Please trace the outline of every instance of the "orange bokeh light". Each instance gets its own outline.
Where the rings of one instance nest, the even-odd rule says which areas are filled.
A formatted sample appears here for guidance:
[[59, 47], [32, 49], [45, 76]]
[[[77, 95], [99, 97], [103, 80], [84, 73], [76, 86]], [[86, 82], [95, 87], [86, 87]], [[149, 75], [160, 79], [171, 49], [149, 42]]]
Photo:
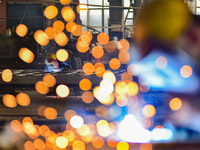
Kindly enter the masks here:
[[118, 95], [125, 95], [127, 93], [128, 89], [126, 83], [123, 81], [118, 81], [115, 85], [115, 90]]
[[74, 32], [77, 28], [77, 26], [75, 22], [71, 21], [69, 22], [68, 22], [66, 26], [66, 30], [69, 32]]
[[156, 59], [156, 64], [157, 68], [162, 69], [166, 68], [167, 64], [167, 59], [165, 57], [161, 56]]
[[61, 32], [64, 30], [65, 26], [63, 22], [59, 20], [56, 20], [53, 24], [53, 28], [56, 30], [54, 31]]
[[22, 124], [21, 125], [20, 121], [16, 120], [12, 120], [10, 123], [11, 128], [13, 131], [18, 133], [23, 131]]
[[33, 143], [35, 148], [39, 150], [40, 148], [41, 150], [45, 148], [45, 144], [43, 140], [39, 139], [35, 139]]
[[61, 97], [67, 97], [68, 96], [70, 92], [69, 88], [65, 85], [60, 84], [62, 85], [57, 86], [56, 91], [57, 95]]
[[118, 43], [118, 45], [117, 46], [120, 52], [127, 52], [129, 50], [130, 46], [129, 42], [125, 39], [121, 39]]
[[140, 150], [152, 150], [152, 144], [150, 143], [145, 143], [140, 145]]
[[79, 86], [81, 90], [86, 91], [90, 90], [92, 86], [92, 84], [90, 80], [88, 79], [83, 79], [79, 82]]
[[71, 33], [75, 36], [80, 36], [82, 34], [83, 30], [81, 25], [77, 25], [76, 28], [76, 30], [75, 30]]
[[42, 81], [38, 81], [35, 85], [35, 88], [38, 93], [43, 94], [47, 94], [49, 92], [49, 88], [46, 82]]
[[94, 137], [92, 140], [92, 145], [96, 148], [98, 149], [103, 147], [104, 145], [104, 139], [100, 137]]
[[99, 68], [95, 69], [95, 72], [96, 76], [101, 77], [102, 77], [105, 71], [105, 67], [97, 67]]
[[114, 136], [110, 136], [109, 138], [108, 136], [107, 142], [108, 146], [114, 148], [116, 147], [118, 142], [116, 142], [120, 139], [118, 139]]
[[54, 87], [56, 84], [56, 78], [53, 76], [49, 74], [48, 74], [43, 77], [43, 81], [47, 84], [48, 87]]
[[177, 111], [177, 110], [181, 109], [182, 105], [182, 102], [180, 98], [174, 98], [170, 101], [169, 105], [172, 110]]
[[113, 41], [109, 41], [104, 47], [106, 52], [111, 53], [113, 53], [116, 49], [117, 47], [115, 42]]
[[50, 40], [54, 39], [55, 29], [51, 27], [47, 27], [45, 30], [45, 32], [48, 36]]
[[64, 136], [61, 136], [57, 138], [56, 141], [56, 146], [57, 146], [62, 149], [67, 147], [68, 143], [67, 137], [66, 139]]
[[80, 37], [82, 41], [87, 41], [85, 42], [90, 43], [93, 37], [91, 33], [91, 32], [88, 31], [84, 31], [81, 35]]
[[88, 8], [86, 4], [79, 4], [77, 7], [77, 11], [80, 15], [81, 11], [86, 11], [87, 13], [88, 9]]
[[57, 16], [58, 12], [58, 10], [55, 6], [51, 5], [47, 7], [46, 7], [44, 11], [44, 14], [46, 18], [51, 19], [55, 18]]
[[84, 53], [88, 51], [89, 49], [89, 44], [85, 41], [77, 41], [76, 47], [77, 49], [80, 53]]
[[150, 104], [146, 105], [145, 105], [142, 110], [142, 113], [145, 117], [150, 118], [154, 117], [156, 113], [156, 110], [154, 106]]
[[127, 97], [124, 95], [119, 95], [116, 99], [116, 104], [121, 107], [123, 107], [127, 105], [128, 101]]
[[75, 20], [75, 14], [72, 8], [71, 8], [67, 6], [63, 8], [62, 7], [61, 14], [62, 16], [66, 22], [73, 21]]
[[48, 119], [53, 120], [57, 118], [57, 110], [53, 108], [49, 107], [47, 107], [44, 111], [44, 116]]
[[108, 34], [107, 34], [103, 32], [101, 33], [99, 33], [97, 37], [97, 41], [101, 44], [104, 45], [108, 43], [109, 42], [109, 38]]
[[48, 126], [47, 125], [43, 125], [39, 127], [39, 134], [44, 137], [48, 136], [50, 134], [50, 130]]
[[56, 53], [56, 56], [59, 61], [63, 62], [67, 60], [69, 56], [68, 52], [67, 51], [63, 49], [59, 49]]
[[19, 35], [21, 37], [27, 36], [26, 35], [28, 31], [28, 30], [27, 26], [23, 24], [19, 24], [16, 28], [16, 32], [18, 36]]
[[60, 0], [60, 3], [63, 5], [68, 5], [73, 1], [71, 0]]
[[109, 71], [105, 71], [107, 72], [104, 72], [103, 77], [104, 81], [106, 79], [111, 81], [113, 85], [114, 83], [115, 85], [116, 79], [116, 78], [113, 72]]
[[93, 73], [94, 71], [94, 67], [92, 63], [85, 63], [83, 66], [83, 71], [84, 73], [89, 75]]
[[93, 57], [97, 58], [101, 58], [104, 54], [104, 52], [103, 48], [102, 48], [99, 46], [95, 46], [94, 48], [93, 46], [92, 53]]
[[36, 150], [34, 146], [33, 142], [29, 141], [26, 141], [24, 144], [24, 146], [25, 150]]
[[82, 94], [82, 98], [83, 102], [87, 103], [88, 104], [93, 102], [94, 98], [93, 94], [90, 92], [85, 92]]
[[12, 81], [13, 75], [12, 71], [9, 69], [5, 69], [4, 71], [3, 69], [2, 75], [2, 79], [4, 82], [8, 82]]
[[49, 41], [49, 37], [48, 36], [45, 32], [41, 30], [37, 30], [34, 34], [34, 38], [36, 42], [42, 46], [44, 46], [48, 45]]
[[3, 101], [4, 105], [11, 108], [15, 108], [17, 106], [17, 102], [15, 96], [8, 94], [7, 94], [3, 96]]
[[187, 65], [183, 65], [185, 66], [181, 67], [180, 73], [183, 78], [188, 78], [192, 75], [193, 71], [191, 67]]
[[111, 69], [116, 70], [120, 68], [121, 64], [120, 60], [116, 58], [114, 58], [110, 60], [109, 65]]
[[44, 117], [44, 111], [46, 108], [46, 106], [42, 106], [38, 107], [37, 111], [39, 116]]
[[137, 95], [139, 90], [138, 86], [136, 82], [131, 81], [127, 83], [128, 93], [129, 96], [136, 96]]
[[64, 46], [68, 43], [69, 39], [68, 38], [64, 32], [59, 32], [55, 34], [54, 37], [55, 42], [60, 46]]
[[123, 81], [128, 81], [126, 80], [131, 81], [133, 80], [132, 74], [128, 72], [124, 72], [123, 74], [122, 72], [121, 79]]
[[29, 95], [28, 95], [24, 93], [19, 93], [18, 95], [17, 93], [16, 100], [17, 98], [17, 103], [22, 106], [26, 106], [30, 105], [31, 101]]
[[129, 52], [119, 52], [118, 57], [122, 64], [127, 64], [130, 60], [130, 56]]
[[18, 56], [19, 54], [20, 60], [21, 58], [24, 62], [28, 63], [32, 63], [34, 59], [34, 55], [33, 52], [26, 48], [21, 48], [19, 51]]
[[80, 141], [81, 140], [77, 140], [73, 142], [72, 146], [73, 150], [85, 150], [85, 146], [84, 142]]

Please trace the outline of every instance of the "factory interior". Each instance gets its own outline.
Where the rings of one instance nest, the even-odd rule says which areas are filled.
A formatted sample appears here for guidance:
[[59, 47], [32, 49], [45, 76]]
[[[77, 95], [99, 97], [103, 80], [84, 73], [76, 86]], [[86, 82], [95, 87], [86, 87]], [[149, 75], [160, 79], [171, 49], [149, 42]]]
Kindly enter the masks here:
[[0, 0], [0, 150], [200, 150], [200, 0]]

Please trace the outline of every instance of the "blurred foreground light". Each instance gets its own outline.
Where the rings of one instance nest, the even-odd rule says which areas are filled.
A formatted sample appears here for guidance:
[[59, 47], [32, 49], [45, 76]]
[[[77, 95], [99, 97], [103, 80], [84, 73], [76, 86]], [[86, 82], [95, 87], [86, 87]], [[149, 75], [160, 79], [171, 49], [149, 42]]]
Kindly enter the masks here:
[[18, 56], [19, 54], [20, 60], [21, 58], [24, 62], [28, 63], [32, 63], [34, 59], [34, 55], [33, 52], [26, 48], [21, 48], [19, 51]]
[[50, 134], [50, 130], [48, 126], [47, 125], [44, 125], [40, 126], [39, 130], [39, 134], [44, 137], [48, 136]]
[[70, 120], [70, 125], [74, 128], [78, 128], [82, 127], [82, 126], [84, 123], [84, 121], [82, 117], [75, 115], [77, 116], [73, 116]]
[[63, 49], [59, 49], [56, 53], [56, 56], [59, 61], [63, 62], [67, 60], [69, 56], [68, 52], [67, 51]]
[[116, 70], [120, 68], [121, 64], [120, 60], [116, 58], [114, 58], [110, 60], [109, 65], [111, 69]]
[[42, 117], [44, 117], [44, 111], [46, 108], [46, 106], [41, 106], [39, 107], [38, 107], [37, 111], [39, 116]]
[[106, 52], [111, 53], [115, 52], [115, 51], [117, 47], [115, 42], [113, 41], [109, 41], [104, 47]]
[[138, 86], [136, 82], [131, 81], [127, 83], [128, 93], [129, 96], [136, 96], [138, 94], [138, 90], [139, 90]]
[[120, 52], [127, 52], [129, 50], [130, 46], [129, 42], [127, 42], [129, 41], [125, 39], [121, 39], [118, 43], [117, 48], [118, 48]]
[[61, 14], [62, 16], [66, 22], [73, 21], [75, 20], [75, 14], [72, 8], [71, 8], [67, 6], [63, 8], [62, 7]]
[[80, 15], [82, 11], [87, 12], [88, 10], [88, 8], [86, 4], [79, 4], [77, 7], [77, 11]]
[[44, 111], [44, 116], [48, 119], [53, 120], [57, 118], [57, 110], [53, 108], [49, 107], [47, 107]]
[[142, 113], [145, 117], [150, 118], [154, 117], [156, 113], [156, 110], [154, 106], [149, 104], [150, 105], [145, 105], [142, 110]]
[[116, 94], [123, 95], [127, 94], [128, 89], [126, 83], [123, 81], [118, 81], [115, 86], [115, 91], [118, 93]]
[[24, 93], [19, 93], [18, 95], [17, 93], [16, 100], [17, 98], [17, 103], [22, 106], [29, 106], [31, 102], [29, 95], [28, 95]]
[[38, 93], [43, 94], [47, 94], [49, 92], [49, 88], [46, 82], [42, 81], [38, 81], [35, 85], [35, 88]]
[[94, 71], [94, 67], [92, 63], [85, 63], [83, 66], [83, 71], [84, 73], [89, 75], [93, 73]]
[[61, 136], [57, 138], [56, 141], [56, 146], [57, 146], [62, 149], [67, 147], [68, 143], [67, 137], [66, 139], [64, 136]]
[[33, 142], [29, 141], [26, 141], [24, 144], [24, 146], [25, 150], [36, 150], [34, 146]]
[[182, 100], [179, 98], [174, 98], [170, 101], [169, 105], [172, 110], [176, 111], [180, 109], [181, 109], [182, 105]]
[[44, 46], [48, 45], [49, 41], [49, 37], [48, 36], [45, 32], [41, 30], [37, 30], [34, 34], [34, 38], [36, 42], [42, 46]]
[[166, 68], [167, 66], [167, 59], [165, 57], [161, 56], [156, 59], [156, 64], [157, 68], [162, 69]]
[[91, 134], [91, 131], [89, 126], [85, 124], [84, 124], [79, 128], [77, 128], [77, 133], [82, 136], [87, 136]]
[[173, 133], [170, 129], [160, 128], [154, 128], [151, 132], [152, 136], [152, 140], [157, 141], [168, 141], [172, 139], [173, 137]]
[[85, 41], [77, 41], [76, 47], [77, 49], [80, 53], [84, 53], [88, 51], [89, 49], [89, 44]]
[[83, 79], [79, 82], [79, 86], [81, 90], [86, 91], [90, 90], [92, 86], [92, 84], [90, 80], [88, 79]]
[[127, 105], [128, 101], [127, 97], [124, 95], [119, 95], [116, 99], [116, 104], [121, 107], [123, 107]]
[[133, 77], [131, 73], [127, 72], [123, 72], [121, 76], [121, 80], [124, 81], [132, 81], [133, 79]]
[[107, 140], [107, 143], [109, 147], [114, 148], [117, 146], [119, 139], [115, 136], [109, 136]]
[[94, 137], [92, 140], [92, 145], [96, 148], [98, 149], [103, 147], [104, 145], [104, 139], [100, 137]]
[[95, 46], [94, 48], [93, 46], [92, 53], [93, 57], [98, 58], [99, 58], [103, 57], [104, 53], [103, 47], [102, 49], [100, 46]]
[[81, 25], [77, 25], [76, 28], [72, 33], [73, 35], [78, 37], [79, 36], [82, 34], [83, 30]]
[[70, 92], [69, 88], [65, 85], [59, 85], [58, 87], [57, 85], [56, 91], [57, 95], [61, 97], [67, 97], [68, 96]]
[[99, 135], [103, 137], [108, 137], [111, 133], [111, 128], [109, 126], [108, 122], [105, 120], [102, 120], [98, 121], [96, 125], [97, 129]]
[[11, 108], [15, 108], [17, 106], [17, 102], [15, 96], [8, 94], [7, 94], [3, 96], [3, 101], [4, 105]]
[[17, 120], [12, 120], [10, 123], [11, 128], [13, 131], [18, 133], [23, 131], [21, 122]]
[[84, 142], [80, 141], [81, 140], [77, 140], [73, 142], [72, 147], [73, 150], [85, 150], [85, 146]]
[[129, 150], [129, 144], [126, 142], [122, 142], [124, 141], [120, 142], [119, 142], [116, 147], [117, 149], [118, 150]]
[[128, 64], [128, 63], [130, 60], [130, 56], [129, 52], [125, 52], [127, 51], [123, 52], [119, 52], [118, 57], [122, 64]]
[[192, 75], [193, 71], [191, 67], [187, 65], [185, 65], [181, 68], [180, 73], [183, 78], [188, 78]]
[[45, 144], [43, 140], [39, 139], [35, 139], [33, 143], [35, 148], [39, 150], [40, 149], [44, 149], [45, 148]]
[[44, 14], [46, 18], [51, 19], [55, 18], [57, 16], [58, 12], [58, 10], [55, 6], [51, 5], [47, 7], [46, 7], [44, 11]]
[[96, 116], [100, 118], [105, 118], [108, 114], [108, 109], [106, 107], [102, 106], [98, 106], [95, 110]]
[[60, 0], [60, 3], [63, 5], [69, 5], [70, 4], [72, 0]]
[[56, 31], [55, 30], [55, 29], [51, 27], [47, 27], [45, 30], [45, 32], [48, 36], [50, 40], [54, 39], [54, 35]]
[[[100, 87], [102, 91], [104, 91], [104, 93], [101, 94], [105, 94], [108, 95], [111, 94], [114, 91], [114, 88], [112, 82], [110, 80], [107, 80], [107, 79], [103, 80], [100, 82]], [[105, 89], [106, 89], [106, 90]], [[104, 90], [105, 90], [105, 91]]]
[[61, 32], [64, 30], [65, 26], [63, 22], [59, 20], [56, 20], [53, 24], [53, 28], [56, 30], [54, 31]]
[[28, 31], [28, 30], [27, 26], [23, 24], [19, 24], [16, 28], [16, 32], [18, 36], [19, 35], [21, 37], [27, 36], [26, 35]]
[[150, 143], [144, 143], [146, 144], [141, 144], [140, 146], [140, 150], [152, 150], [152, 144]]
[[70, 119], [74, 116], [78, 115], [77, 114], [74, 110], [67, 110], [64, 115], [65, 115], [65, 117], [66, 121], [70, 121]]
[[111, 84], [115, 84], [116, 80], [116, 78], [113, 72], [109, 71], [106, 71], [103, 75], [103, 79], [109, 80], [113, 83]]
[[3, 69], [2, 75], [2, 79], [4, 82], [8, 82], [12, 81], [13, 75], [12, 71], [9, 69], [5, 69], [4, 71]]
[[65, 130], [63, 133], [63, 135], [66, 139], [67, 137], [68, 142], [73, 142], [75, 138], [75, 134], [70, 130]]
[[90, 92], [85, 92], [82, 94], [82, 98], [83, 102], [87, 103], [88, 104], [93, 102], [94, 98], [93, 94]]
[[74, 32], [77, 28], [77, 26], [75, 22], [71, 21], [67, 23], [66, 26], [66, 30], [69, 32]]
[[55, 77], [49, 74], [47, 76], [46, 74], [43, 78], [43, 80], [47, 85], [49, 87], [54, 87], [56, 85], [56, 81]]
[[107, 34], [103, 32], [101, 33], [99, 33], [97, 37], [97, 41], [102, 45], [104, 45], [108, 43], [109, 42], [109, 38], [108, 34]]
[[85, 42], [90, 43], [93, 37], [94, 36], [90, 33], [92, 32], [86, 31], [84, 31], [81, 35], [80, 37], [82, 41], [87, 41]]
[[63, 32], [59, 32], [54, 34], [54, 39], [56, 43], [60, 46], [63, 46], [67, 45], [67, 44], [69, 40], [65, 33]]

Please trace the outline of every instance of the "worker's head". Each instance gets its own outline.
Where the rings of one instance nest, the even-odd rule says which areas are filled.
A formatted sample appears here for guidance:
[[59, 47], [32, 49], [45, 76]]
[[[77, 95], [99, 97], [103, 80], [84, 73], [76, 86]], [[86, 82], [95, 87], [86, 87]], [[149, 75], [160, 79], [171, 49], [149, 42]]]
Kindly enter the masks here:
[[174, 44], [177, 39], [186, 27], [190, 21], [191, 17], [191, 13], [189, 9], [185, 3], [183, 1], [179, 0], [156, 0], [152, 2], [145, 5], [141, 10], [138, 15], [136, 22], [136, 27], [135, 38], [140, 42], [149, 41], [147, 40], [163, 43], [170, 44]]

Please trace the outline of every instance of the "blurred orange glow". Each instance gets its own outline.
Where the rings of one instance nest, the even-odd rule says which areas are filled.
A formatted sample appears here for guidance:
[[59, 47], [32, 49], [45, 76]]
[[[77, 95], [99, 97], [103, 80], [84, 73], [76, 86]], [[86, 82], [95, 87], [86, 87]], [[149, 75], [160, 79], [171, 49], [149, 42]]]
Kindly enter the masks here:
[[76, 114], [76, 112], [72, 110], [67, 110], [64, 115], [65, 115], [65, 119], [68, 121], [70, 121], [71, 117], [75, 116]]
[[75, 30], [71, 33], [75, 36], [80, 36], [82, 34], [83, 30], [81, 25], [77, 25], [76, 28], [76, 30]]
[[60, 0], [60, 3], [63, 5], [69, 5], [70, 4], [72, 0]]
[[120, 52], [127, 52], [129, 50], [130, 46], [129, 42], [125, 39], [121, 39], [118, 43], [117, 48], [118, 48]]
[[113, 41], [109, 41], [104, 47], [106, 52], [111, 53], [113, 53], [116, 49], [117, 47], [115, 42]]
[[66, 139], [67, 137], [68, 142], [70, 142], [74, 141], [75, 137], [75, 135], [71, 130], [67, 130], [63, 132], [63, 135]]
[[13, 76], [13, 74], [11, 70], [9, 69], [5, 69], [4, 71], [3, 69], [2, 76], [2, 80], [5, 82], [10, 82], [12, 80]]
[[127, 81], [125, 80], [132, 81], [133, 79], [132, 74], [128, 72], [124, 72], [123, 74], [122, 72], [121, 79], [123, 81]]
[[53, 120], [57, 118], [57, 110], [53, 108], [49, 107], [47, 107], [44, 111], [44, 116], [48, 119]]
[[116, 99], [116, 104], [121, 107], [123, 107], [127, 105], [128, 101], [127, 97], [124, 95], [119, 95]]
[[113, 72], [109, 71], [105, 71], [107, 72], [104, 72], [103, 77], [103, 79], [106, 79], [111, 81], [113, 85], [114, 83], [115, 85], [116, 79], [116, 78]]
[[88, 9], [88, 8], [86, 4], [79, 4], [77, 7], [77, 11], [80, 15], [81, 11], [86, 11], [87, 13]]
[[33, 126], [35, 125], [29, 122], [24, 122], [23, 124], [24, 132], [30, 137], [35, 136], [36, 137], [38, 133], [37, 134], [37, 130], [35, 126]]
[[55, 77], [49, 74], [48, 74], [43, 77], [43, 81], [47, 84], [48, 87], [54, 87], [56, 85], [56, 81]]
[[76, 47], [79, 52], [83, 53], [87, 52], [89, 48], [89, 44], [85, 41], [77, 41]]
[[39, 129], [39, 134], [44, 137], [46, 137], [50, 134], [50, 130], [48, 126], [44, 125], [42, 125]]
[[110, 60], [109, 65], [111, 69], [116, 70], [120, 68], [121, 64], [120, 60], [116, 58], [114, 58]]
[[51, 19], [55, 18], [57, 16], [58, 12], [58, 10], [55, 6], [51, 5], [47, 7], [46, 7], [44, 11], [44, 14], [46, 18]]
[[30, 105], [31, 101], [29, 96], [27, 94], [23, 93], [19, 93], [18, 95], [17, 93], [16, 100], [17, 98], [17, 103], [22, 106], [26, 106]]
[[105, 118], [106, 117], [108, 113], [108, 109], [106, 107], [102, 106], [98, 106], [95, 110], [96, 115], [100, 118]]
[[107, 137], [111, 134], [111, 130], [107, 121], [105, 120], [100, 120], [99, 122], [98, 120], [96, 127], [97, 125], [97, 130], [99, 135], [103, 137]]
[[150, 143], [144, 143], [146, 144], [141, 144], [140, 146], [140, 150], [152, 150], [152, 144]]
[[92, 84], [90, 80], [88, 79], [83, 79], [79, 82], [79, 86], [81, 90], [86, 91], [90, 90], [90, 89], [92, 86]]
[[48, 45], [49, 41], [49, 37], [48, 36], [45, 32], [41, 30], [37, 30], [34, 34], [34, 38], [36, 42], [42, 46], [44, 46]]
[[[105, 94], [108, 95], [111, 94], [114, 91], [114, 88], [112, 82], [110, 80], [107, 80], [107, 79], [103, 80], [100, 82], [100, 87], [102, 91], [104, 91], [104, 93], [101, 94]], [[106, 90], [105, 89], [106, 89]], [[105, 91], [104, 90], [105, 90]]]
[[56, 91], [57, 95], [61, 97], [67, 97], [68, 96], [70, 92], [69, 88], [65, 85], [59, 85], [58, 87], [57, 85]]
[[23, 24], [19, 24], [16, 28], [16, 32], [18, 36], [22, 37], [26, 36], [26, 35], [28, 31], [28, 30], [27, 26]]
[[46, 108], [46, 106], [40, 106], [37, 110], [39, 116], [44, 117], [44, 111]]
[[25, 117], [22, 121], [22, 125], [23, 124], [27, 122], [31, 123], [32, 124], [33, 124], [33, 120], [29, 117]]
[[74, 128], [79, 128], [83, 126], [84, 122], [83, 118], [79, 116], [76, 115], [74, 116], [70, 119], [70, 125]]
[[47, 27], [45, 30], [45, 32], [48, 36], [50, 40], [54, 39], [54, 36], [55, 32], [54, 28], [50, 27]]
[[65, 26], [63, 22], [59, 20], [56, 20], [53, 24], [53, 28], [56, 30], [54, 31], [61, 32], [64, 30]]
[[139, 88], [141, 92], [145, 92], [144, 93], [149, 91], [150, 90], [150, 86], [147, 82], [143, 82], [140, 84], [140, 88]]
[[181, 109], [182, 105], [182, 103], [181, 99], [177, 98], [174, 98], [170, 101], [169, 105], [172, 110], [176, 111], [180, 109]]
[[192, 75], [193, 71], [191, 67], [187, 65], [185, 65], [181, 68], [180, 73], [183, 78], [188, 78]]
[[89, 126], [85, 124], [79, 128], [76, 129], [77, 133], [82, 136], [87, 136], [91, 134], [91, 131]]
[[33, 142], [29, 141], [26, 141], [24, 144], [24, 146], [25, 150], [36, 150], [34, 146]]
[[114, 136], [110, 136], [109, 138], [108, 136], [107, 142], [108, 146], [114, 148], [116, 147], [118, 142], [116, 142], [120, 139], [118, 139]]
[[142, 113], [145, 117], [150, 118], [154, 117], [156, 113], [156, 110], [154, 106], [149, 104], [147, 105], [145, 105], [142, 110]]
[[58, 146], [59, 148], [63, 148], [62, 149], [67, 147], [68, 143], [67, 137], [66, 139], [64, 136], [61, 136], [57, 138], [56, 141], [56, 146]]
[[96, 76], [101, 77], [102, 77], [105, 71], [105, 67], [97, 67], [99, 68], [95, 69], [95, 72]]
[[104, 54], [104, 52], [103, 48], [102, 48], [99, 46], [95, 46], [94, 48], [93, 46], [92, 53], [93, 57], [97, 58], [101, 58]]
[[10, 123], [11, 129], [15, 132], [20, 133], [18, 132], [22, 132], [22, 123], [21, 125], [20, 121], [16, 120], [12, 120]]
[[21, 48], [19, 51], [18, 56], [19, 54], [20, 60], [21, 58], [24, 62], [28, 63], [32, 63], [34, 59], [34, 55], [33, 52], [26, 48]]
[[42, 81], [38, 81], [35, 85], [35, 88], [38, 93], [43, 94], [47, 94], [49, 92], [49, 88], [46, 82]]
[[83, 66], [83, 71], [84, 73], [89, 75], [93, 73], [94, 71], [94, 67], [92, 63], [85, 63]]
[[109, 37], [107, 33], [101, 32], [103, 33], [99, 33], [97, 37], [97, 41], [101, 44], [104, 45], [108, 43], [109, 41]]
[[86, 41], [88, 43], [90, 43], [93, 37], [91, 33], [92, 32], [86, 31], [84, 31], [81, 35], [81, 37], [80, 35], [81, 40]]
[[129, 96], [136, 96], [138, 94], [138, 90], [139, 90], [138, 86], [136, 82], [131, 81], [127, 83], [128, 93]]
[[97, 62], [94, 66], [96, 70], [98, 67], [101, 67], [105, 69], [105, 67], [103, 63], [98, 62], [98, 64]]
[[85, 92], [82, 94], [82, 98], [83, 102], [87, 103], [88, 104], [93, 102], [94, 98], [93, 94], [90, 92]]
[[62, 16], [66, 22], [73, 21], [75, 20], [75, 14], [72, 8], [71, 8], [67, 6], [63, 8], [62, 7], [61, 14]]
[[119, 52], [118, 57], [122, 64], [127, 64], [130, 60], [130, 56], [129, 52], [125, 52], [127, 51], [123, 52]]
[[39, 150], [41, 150], [45, 148], [45, 144], [43, 140], [39, 139], [35, 139], [34, 142], [34, 147]]
[[68, 38], [64, 32], [59, 32], [55, 34], [54, 35], [54, 39], [56, 43], [60, 46], [64, 46], [68, 43], [69, 39]]
[[67, 60], [69, 56], [68, 52], [67, 51], [63, 49], [59, 49], [56, 53], [56, 56], [59, 61], [63, 62]]
[[73, 150], [85, 150], [85, 146], [84, 142], [80, 141], [81, 140], [77, 140], [73, 142], [72, 146]]
[[162, 69], [166, 68], [167, 66], [167, 59], [164, 57], [161, 56], [156, 59], [156, 64], [157, 68]]
[[17, 106], [17, 102], [15, 96], [8, 94], [7, 94], [3, 96], [3, 101], [4, 105], [11, 108], [15, 108]]
[[104, 139], [100, 137], [94, 137], [92, 140], [92, 145], [96, 148], [98, 149], [103, 147], [104, 145]]
[[115, 85], [115, 90], [117, 93], [117, 94], [121, 95], [125, 95], [128, 91], [128, 89], [126, 83], [123, 81], [118, 81]]
[[122, 142], [124, 141], [120, 142], [119, 142], [116, 147], [117, 149], [118, 150], [129, 150], [129, 144], [126, 142]]
[[75, 22], [71, 21], [69, 22], [68, 22], [66, 26], [66, 30], [69, 32], [74, 32], [77, 28], [77, 26]]

